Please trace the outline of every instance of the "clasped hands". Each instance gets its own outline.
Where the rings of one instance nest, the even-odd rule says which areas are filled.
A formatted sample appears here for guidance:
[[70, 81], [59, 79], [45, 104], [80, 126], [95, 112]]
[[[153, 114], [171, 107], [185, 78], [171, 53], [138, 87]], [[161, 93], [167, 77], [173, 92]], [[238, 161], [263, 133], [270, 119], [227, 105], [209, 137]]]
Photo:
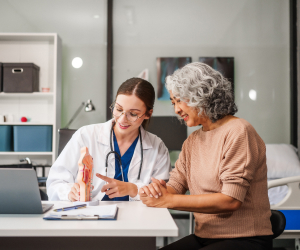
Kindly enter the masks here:
[[140, 188], [139, 193], [141, 201], [146, 205], [150, 207], [168, 207], [172, 194], [169, 193], [167, 189], [166, 182], [163, 180], [158, 180], [152, 177], [151, 180], [153, 181], [147, 186], [142, 187], [144, 188]]
[[[147, 186], [140, 188], [139, 192], [141, 201], [146, 205], [150, 207], [167, 207], [170, 201], [171, 195], [167, 190], [166, 182], [162, 180], [158, 180], [152, 177], [152, 183]], [[136, 196], [138, 192], [137, 186], [135, 184], [121, 181], [110, 178], [97, 173], [96, 176], [101, 179], [107, 182], [102, 188], [100, 192], [105, 192], [106, 196], [107, 194], [110, 199], [117, 197], [122, 197], [128, 195], [132, 197]], [[68, 196], [71, 201], [79, 200], [80, 190], [79, 184], [75, 183], [72, 188]]]

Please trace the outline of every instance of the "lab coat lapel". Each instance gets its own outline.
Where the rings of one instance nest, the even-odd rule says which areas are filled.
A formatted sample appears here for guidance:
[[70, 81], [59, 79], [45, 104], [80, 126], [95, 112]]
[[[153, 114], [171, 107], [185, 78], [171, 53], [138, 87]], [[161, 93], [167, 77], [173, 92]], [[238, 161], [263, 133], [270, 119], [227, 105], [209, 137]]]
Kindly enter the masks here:
[[[114, 119], [112, 119], [104, 123], [104, 124], [101, 129], [98, 133], [98, 143], [101, 143], [104, 148], [103, 153], [104, 157], [104, 161], [106, 161], [106, 157], [109, 152], [111, 151], [110, 145], [110, 141], [111, 135], [110, 137], [112, 124], [114, 121]], [[109, 172], [114, 173], [115, 165], [115, 154], [110, 154], [108, 158], [108, 174], [111, 173]], [[114, 146], [112, 142], [113, 149], [114, 151]], [[110, 171], [111, 170], [112, 170], [114, 171]]]
[[[140, 137], [138, 141], [139, 142], [137, 142], [133, 156], [129, 167], [128, 174], [128, 175], [133, 176], [137, 178], [139, 173], [141, 158], [141, 154]], [[144, 162], [145, 160], [145, 151], [152, 147], [152, 144], [149, 137], [147, 132], [144, 130], [142, 126], [141, 127], [142, 144], [143, 148]]]
[[128, 175], [137, 176], [138, 176], [139, 168], [141, 160], [141, 154], [140, 141], [140, 137], [138, 141], [139, 142], [137, 142], [133, 156], [131, 160], [128, 172]]

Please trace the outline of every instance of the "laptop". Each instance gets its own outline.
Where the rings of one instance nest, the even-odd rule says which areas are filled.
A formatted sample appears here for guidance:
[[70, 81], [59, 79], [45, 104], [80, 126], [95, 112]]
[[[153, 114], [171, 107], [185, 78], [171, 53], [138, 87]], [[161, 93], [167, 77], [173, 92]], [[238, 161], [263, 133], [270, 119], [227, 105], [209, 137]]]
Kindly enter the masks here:
[[41, 201], [39, 188], [36, 173], [34, 169], [7, 168], [0, 169], [0, 214], [40, 214], [44, 213], [50, 209], [55, 204], [42, 204]]

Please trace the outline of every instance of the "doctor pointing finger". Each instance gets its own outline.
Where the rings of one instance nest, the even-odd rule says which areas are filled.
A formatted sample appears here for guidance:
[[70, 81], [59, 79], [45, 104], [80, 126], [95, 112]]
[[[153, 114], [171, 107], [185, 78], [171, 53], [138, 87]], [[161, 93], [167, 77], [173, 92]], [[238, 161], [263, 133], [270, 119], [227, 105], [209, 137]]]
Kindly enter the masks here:
[[149, 185], [151, 182], [151, 177], [164, 180], [169, 179], [169, 174], [171, 167], [168, 150], [160, 138], [146, 131], [147, 125], [151, 118], [153, 111], [155, 96], [154, 88], [149, 82], [139, 78], [131, 78], [123, 83], [119, 88], [115, 100], [111, 106], [112, 119], [107, 122], [85, 126], [77, 130], [63, 150], [51, 168], [49, 174], [47, 182], [47, 191], [49, 200], [78, 200], [77, 186], [76, 179], [78, 171], [78, 161], [80, 154], [80, 148], [84, 147], [88, 147], [90, 153], [93, 158], [94, 168], [92, 199], [107, 201], [111, 200], [126, 201], [140, 200], [139, 191], [142, 187]]
[[106, 195], [111, 199], [116, 197], [120, 197], [124, 196], [128, 194], [133, 197], [136, 195], [137, 191], [138, 190], [136, 185], [132, 183], [128, 182], [119, 181], [112, 178], [107, 177], [97, 173], [96, 176], [101, 179], [108, 183], [106, 184], [102, 187], [101, 192], [105, 192]]

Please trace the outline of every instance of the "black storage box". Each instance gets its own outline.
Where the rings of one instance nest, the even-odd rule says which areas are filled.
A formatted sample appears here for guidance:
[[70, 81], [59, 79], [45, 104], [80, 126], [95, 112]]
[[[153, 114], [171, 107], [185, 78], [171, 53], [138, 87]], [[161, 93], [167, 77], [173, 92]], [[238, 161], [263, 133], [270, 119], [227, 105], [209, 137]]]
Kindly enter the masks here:
[[9, 93], [22, 93], [39, 92], [39, 72], [40, 68], [36, 65], [32, 63], [3, 63], [3, 91]]
[[2, 63], [0, 63], [0, 92], [4, 91], [3, 90], [3, 74]]

